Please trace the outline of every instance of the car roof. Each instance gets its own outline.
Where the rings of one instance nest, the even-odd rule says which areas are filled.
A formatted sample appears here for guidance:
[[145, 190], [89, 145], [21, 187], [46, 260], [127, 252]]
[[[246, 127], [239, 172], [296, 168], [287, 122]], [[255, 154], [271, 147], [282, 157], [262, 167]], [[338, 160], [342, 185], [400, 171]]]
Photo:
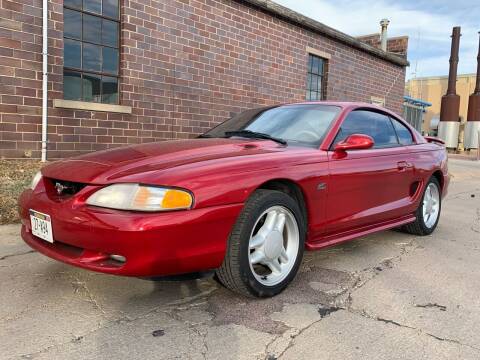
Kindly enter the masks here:
[[325, 101], [307, 101], [291, 103], [285, 103], [280, 106], [304, 105], [310, 105], [315, 104], [341, 107], [343, 110], [350, 109], [362, 108], [374, 110], [386, 113], [394, 117], [399, 118], [399, 115], [386, 108], [369, 103], [363, 102], [336, 101]]
[[289, 103], [281, 104], [286, 106], [293, 105], [319, 104], [323, 105], [338, 106], [343, 108], [348, 107], [362, 107], [377, 108], [382, 110], [386, 110], [383, 108], [370, 103], [362, 102], [337, 101], [334, 101], [322, 100], [320, 101], [305, 101], [301, 102]]

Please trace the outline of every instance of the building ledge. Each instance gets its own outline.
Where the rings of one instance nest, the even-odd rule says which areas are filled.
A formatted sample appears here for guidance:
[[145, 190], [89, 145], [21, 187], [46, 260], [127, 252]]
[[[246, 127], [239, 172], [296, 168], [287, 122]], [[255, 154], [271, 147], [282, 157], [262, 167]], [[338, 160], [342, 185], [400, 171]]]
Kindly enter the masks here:
[[58, 99], [53, 99], [53, 106], [56, 108], [61, 108], [78, 110], [95, 111], [131, 114], [133, 109], [129, 106], [118, 105], [112, 104], [107, 104], [88, 102], [70, 100]]
[[358, 39], [330, 27], [276, 3], [270, 0], [243, 0], [249, 4], [255, 6], [290, 22], [324, 35], [335, 40], [353, 47], [367, 53], [369, 53], [388, 62], [404, 67], [409, 66], [409, 62], [403, 57], [381, 50], [362, 42]]

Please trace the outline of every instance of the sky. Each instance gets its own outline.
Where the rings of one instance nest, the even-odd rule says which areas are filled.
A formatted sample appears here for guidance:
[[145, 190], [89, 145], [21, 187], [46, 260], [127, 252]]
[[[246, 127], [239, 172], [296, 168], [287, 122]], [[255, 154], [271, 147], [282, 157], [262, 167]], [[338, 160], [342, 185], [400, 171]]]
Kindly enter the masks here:
[[477, 55], [479, 42], [480, 20], [480, 0], [398, 0], [394, 1], [382, 0], [273, 0], [280, 4], [329, 26], [353, 36], [357, 36], [375, 33], [380, 31], [380, 19], [387, 18], [391, 21], [388, 30], [388, 36], [398, 36], [405, 35], [409, 36], [408, 59], [411, 65], [407, 70], [407, 79], [418, 77], [448, 75], [452, 26], [461, 26], [460, 52], [459, 57], [458, 74], [475, 73], [477, 66]]

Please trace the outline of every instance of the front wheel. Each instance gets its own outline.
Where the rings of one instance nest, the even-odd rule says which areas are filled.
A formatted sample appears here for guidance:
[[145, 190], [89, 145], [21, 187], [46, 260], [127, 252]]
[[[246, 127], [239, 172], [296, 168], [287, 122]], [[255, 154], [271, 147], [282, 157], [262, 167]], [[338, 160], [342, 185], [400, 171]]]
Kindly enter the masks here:
[[416, 221], [406, 225], [402, 228], [407, 232], [416, 235], [422, 236], [431, 234], [435, 229], [439, 221], [441, 210], [441, 192], [439, 183], [436, 178], [432, 177], [428, 182], [425, 188], [422, 200], [415, 214], [416, 216]]
[[235, 225], [229, 238], [227, 252], [223, 264], [217, 271], [217, 276], [221, 283], [228, 288], [243, 295], [261, 297], [271, 297], [285, 289], [295, 276], [300, 265], [303, 255], [305, 236], [305, 229], [303, 217], [298, 205], [290, 196], [279, 191], [261, 189], [255, 192], [247, 202]]

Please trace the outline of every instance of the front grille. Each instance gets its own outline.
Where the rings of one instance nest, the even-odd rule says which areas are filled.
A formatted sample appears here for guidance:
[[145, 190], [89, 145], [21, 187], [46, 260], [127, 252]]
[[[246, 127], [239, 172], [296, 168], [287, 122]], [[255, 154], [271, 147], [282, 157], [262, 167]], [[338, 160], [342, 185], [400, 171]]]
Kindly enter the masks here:
[[56, 195], [61, 196], [69, 196], [73, 195], [77, 193], [84, 188], [87, 184], [81, 183], [62, 180], [53, 179], [49, 179], [50, 183], [52, 187], [52, 191], [55, 192]]

